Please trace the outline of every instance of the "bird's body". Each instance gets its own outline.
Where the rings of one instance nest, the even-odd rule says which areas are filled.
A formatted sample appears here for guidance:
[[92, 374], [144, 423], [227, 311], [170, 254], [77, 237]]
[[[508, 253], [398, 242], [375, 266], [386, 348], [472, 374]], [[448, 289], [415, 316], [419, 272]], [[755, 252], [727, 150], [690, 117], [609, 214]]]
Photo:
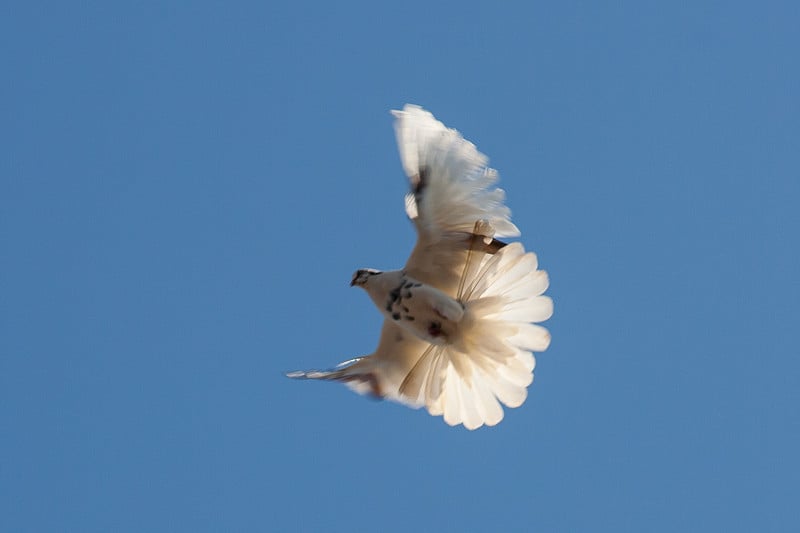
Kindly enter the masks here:
[[398, 401], [413, 407], [425, 406], [432, 415], [443, 415], [448, 425], [462, 424], [469, 429], [496, 424], [504, 417], [500, 402], [512, 408], [523, 404], [533, 378], [534, 358], [532, 352], [546, 350], [550, 340], [548, 331], [535, 323], [549, 319], [552, 313], [552, 300], [543, 294], [549, 284], [546, 272], [537, 269], [537, 258], [518, 243], [507, 244], [495, 238], [519, 236], [519, 230], [510, 221], [502, 190], [489, 188], [497, 178], [496, 172], [486, 166], [487, 158], [460, 135], [417, 106], [407, 105], [403, 111], [396, 111], [396, 131], [403, 165], [412, 187], [406, 198], [406, 211], [418, 232], [418, 241], [403, 270], [385, 272], [367, 269], [357, 270], [350, 284], [364, 288], [385, 318], [377, 350], [368, 356], [348, 361], [329, 371], [306, 371], [290, 373], [289, 377], [341, 381], [356, 391]]
[[409, 333], [434, 345], [445, 345], [454, 340], [459, 332], [458, 327], [465, 315], [465, 305], [432, 286], [424, 284], [417, 280], [406, 275], [405, 271], [375, 272], [365, 282], [363, 286], [386, 320], [392, 321]]

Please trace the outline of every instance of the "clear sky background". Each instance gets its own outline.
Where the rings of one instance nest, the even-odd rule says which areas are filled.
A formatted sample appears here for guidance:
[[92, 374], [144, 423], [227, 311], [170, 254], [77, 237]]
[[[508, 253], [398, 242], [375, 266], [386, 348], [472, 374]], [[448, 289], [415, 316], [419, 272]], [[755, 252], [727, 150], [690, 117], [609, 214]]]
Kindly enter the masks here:
[[[454, 2], [401, 2], [5, 2], [0, 19], [0, 238], [0, 530], [10, 532], [275, 531], [799, 531], [800, 427], [800, 60], [798, 2]], [[556, 313], [548, 324], [554, 340], [539, 361], [528, 401], [494, 428], [470, 432], [406, 407], [362, 398], [336, 384], [290, 381], [283, 371], [325, 367], [374, 350], [382, 318], [364, 293], [347, 286], [356, 267], [399, 268], [416, 238], [402, 208], [405, 186], [388, 111], [407, 102], [420, 103], [491, 156], [523, 240], [549, 272]]]

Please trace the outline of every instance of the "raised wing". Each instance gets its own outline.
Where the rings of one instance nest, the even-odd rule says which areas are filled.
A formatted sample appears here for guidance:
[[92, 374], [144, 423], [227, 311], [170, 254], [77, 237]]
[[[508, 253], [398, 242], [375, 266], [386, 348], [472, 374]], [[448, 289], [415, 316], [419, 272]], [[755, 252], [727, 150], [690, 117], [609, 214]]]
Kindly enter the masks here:
[[412, 276], [455, 297], [469, 247], [476, 247], [472, 237], [476, 222], [481, 221], [487, 239], [478, 243], [483, 252], [493, 253], [504, 245], [491, 237], [517, 237], [521, 233], [510, 220], [510, 211], [504, 204], [504, 190], [492, 186], [498, 179], [497, 172], [487, 166], [488, 158], [455, 130], [448, 128], [427, 111], [418, 106], [408, 104], [402, 111], [394, 111], [396, 136], [403, 167], [410, 181], [411, 190], [406, 197], [406, 212], [417, 228], [418, 240], [404, 269]]

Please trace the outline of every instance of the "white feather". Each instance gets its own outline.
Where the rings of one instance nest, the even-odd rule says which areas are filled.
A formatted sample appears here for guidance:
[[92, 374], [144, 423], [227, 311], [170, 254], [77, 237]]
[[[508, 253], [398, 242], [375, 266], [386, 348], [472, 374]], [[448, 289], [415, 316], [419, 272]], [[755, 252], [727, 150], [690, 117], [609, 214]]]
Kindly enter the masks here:
[[[449, 129], [430, 113], [416, 105], [406, 105], [402, 111], [392, 111], [396, 118], [395, 128], [402, 166], [415, 189], [424, 175], [426, 182], [418, 197], [407, 198], [406, 205], [409, 217], [417, 220], [419, 230], [434, 241], [448, 232], [470, 233], [476, 221], [485, 219], [494, 229], [498, 237], [518, 236], [520, 232], [510, 220], [510, 211], [504, 204], [504, 191], [489, 188], [497, 179], [497, 172], [487, 167], [488, 158], [454, 129]], [[412, 200], [416, 205], [410, 207]]]

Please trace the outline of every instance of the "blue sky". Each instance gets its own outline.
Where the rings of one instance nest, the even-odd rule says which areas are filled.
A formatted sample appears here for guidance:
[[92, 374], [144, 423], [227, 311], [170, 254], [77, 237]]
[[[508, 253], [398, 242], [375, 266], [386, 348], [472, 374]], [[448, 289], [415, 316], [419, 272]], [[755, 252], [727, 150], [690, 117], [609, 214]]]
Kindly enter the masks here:
[[[796, 337], [800, 298], [800, 115], [799, 10], [795, 2], [572, 2], [493, 5], [489, 2], [407, 3], [144, 2], [5, 3], [0, 20], [0, 146], [0, 351], [0, 529], [7, 531], [798, 531], [800, 351]], [[338, 385], [289, 381], [283, 371], [326, 366], [374, 350], [381, 318], [365, 294], [347, 286], [356, 267], [398, 268], [415, 241], [401, 204], [405, 186], [388, 111], [407, 102], [420, 103], [478, 145], [498, 170], [523, 241], [551, 274], [552, 347], [540, 357], [528, 401], [495, 428], [469, 432], [417, 411], [360, 397]]]

